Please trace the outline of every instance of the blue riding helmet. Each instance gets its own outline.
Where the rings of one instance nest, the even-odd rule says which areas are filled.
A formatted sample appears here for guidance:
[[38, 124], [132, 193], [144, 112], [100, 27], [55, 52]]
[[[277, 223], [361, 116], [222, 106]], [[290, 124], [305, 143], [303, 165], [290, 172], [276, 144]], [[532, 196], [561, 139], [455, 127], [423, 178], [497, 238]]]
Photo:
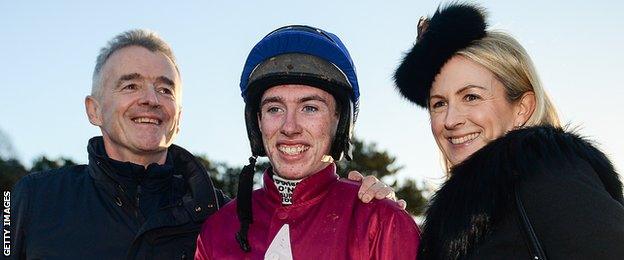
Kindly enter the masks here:
[[292, 25], [279, 28], [268, 34], [254, 46], [248, 56], [241, 76], [240, 87], [242, 96], [246, 104], [245, 113], [248, 135], [253, 156], [266, 156], [257, 120], [260, 99], [264, 91], [274, 86], [288, 84], [302, 84], [319, 88], [333, 95], [337, 102], [340, 116], [338, 126], [330, 154], [336, 160], [340, 160], [344, 155], [349, 161], [351, 147], [350, 140], [354, 123], [357, 117], [359, 102], [359, 88], [355, 68], [348, 51], [342, 42], [336, 35], [314, 27], [301, 25]]

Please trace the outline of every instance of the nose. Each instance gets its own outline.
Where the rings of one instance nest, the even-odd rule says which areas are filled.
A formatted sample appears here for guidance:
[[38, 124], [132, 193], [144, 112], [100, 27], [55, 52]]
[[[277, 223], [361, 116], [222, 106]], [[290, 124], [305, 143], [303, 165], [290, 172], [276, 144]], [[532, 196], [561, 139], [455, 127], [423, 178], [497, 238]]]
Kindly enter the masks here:
[[282, 134], [288, 137], [292, 137], [297, 135], [301, 133], [302, 131], [301, 125], [299, 124], [297, 114], [295, 110], [289, 110], [286, 114], [282, 125], [280, 131]]
[[153, 107], [159, 107], [160, 105], [158, 95], [155, 86], [151, 85], [143, 89], [142, 95], [139, 101], [139, 104], [148, 106]]
[[460, 107], [449, 104], [448, 109], [447, 107], [444, 123], [445, 129], [450, 130], [465, 124], [466, 117], [465, 113]]

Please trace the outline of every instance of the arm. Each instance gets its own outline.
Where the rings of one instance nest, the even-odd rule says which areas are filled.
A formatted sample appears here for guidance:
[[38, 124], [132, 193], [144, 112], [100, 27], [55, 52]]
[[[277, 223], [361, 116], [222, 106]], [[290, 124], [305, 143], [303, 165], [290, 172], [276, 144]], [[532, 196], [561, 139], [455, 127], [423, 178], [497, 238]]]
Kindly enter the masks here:
[[378, 231], [372, 238], [370, 259], [416, 259], [420, 237], [420, 232], [415, 222], [410, 215], [403, 211], [393, 207], [385, 211], [383, 215], [380, 214], [376, 222]]
[[554, 259], [565, 258], [573, 255], [580, 259], [619, 259], [624, 253], [624, 207], [607, 192], [596, 171], [585, 161], [577, 157], [569, 157], [567, 162], [560, 161], [545, 165], [543, 170], [525, 179], [520, 189], [525, 208], [540, 241], [547, 255]]
[[624, 202], [622, 196], [622, 183], [608, 158], [589, 141], [577, 135], [558, 129], [541, 128], [537, 130], [518, 131], [522, 145], [517, 147], [529, 150], [513, 151], [524, 156], [529, 163], [517, 164], [525, 167], [516, 167], [521, 177], [520, 195], [525, 205], [525, 210], [546, 253], [550, 258], [557, 259], [572, 256], [581, 259], [620, 259], [624, 252]]

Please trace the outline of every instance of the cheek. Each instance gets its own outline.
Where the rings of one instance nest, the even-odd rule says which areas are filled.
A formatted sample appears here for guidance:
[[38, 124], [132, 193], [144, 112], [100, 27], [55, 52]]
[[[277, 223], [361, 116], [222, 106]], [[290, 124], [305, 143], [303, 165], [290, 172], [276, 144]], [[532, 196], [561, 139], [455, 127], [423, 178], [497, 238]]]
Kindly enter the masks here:
[[115, 108], [116, 104], [113, 102], [106, 102], [102, 104], [101, 109], [101, 117], [103, 118], [104, 122], [104, 123], [109, 122], [114, 118], [116, 113]]
[[[446, 154], [446, 138], [443, 136], [444, 124], [443, 116], [440, 114], [430, 114], [430, 121], [431, 129], [434, 139], [438, 147], [443, 154]], [[446, 155], [444, 156], [447, 157]]]
[[165, 111], [166, 111], [167, 116], [171, 118], [176, 118], [179, 116], [180, 110], [178, 104], [174, 101], [168, 101], [168, 103], [164, 106], [163, 106]]
[[331, 144], [332, 138], [335, 136], [338, 122], [336, 120], [331, 119], [327, 120], [309, 120], [310, 124], [306, 127], [309, 129], [311, 135], [316, 139], [315, 141], [320, 144], [324, 144], [321, 146], [325, 149], [328, 149]]
[[119, 117], [123, 117], [125, 112], [129, 111], [132, 103], [131, 99], [127, 99], [122, 97], [115, 99], [111, 99], [104, 102], [102, 108], [102, 113], [104, 117], [114, 120], [119, 120], [118, 116]]
[[336, 134], [337, 130], [338, 122], [339, 122], [339, 118], [336, 118], [338, 117], [330, 119], [327, 123], [326, 121], [326, 125], [322, 126], [323, 128], [328, 130], [326, 135], [327, 135], [328, 142], [331, 144], [332, 141]]
[[490, 140], [490, 141], [498, 138], [511, 129], [508, 122], [513, 121], [512, 114], [506, 107], [486, 106], [488, 107], [481, 107], [481, 109], [476, 109], [470, 113], [473, 122], [482, 128], [484, 132], [486, 139]]
[[279, 124], [278, 120], [268, 120], [265, 115], [264, 120], [260, 119], [258, 123], [259, 123], [259, 128], [262, 136], [264, 140], [270, 141], [272, 136], [273, 138], [279, 129]]
[[430, 114], [430, 124], [432, 132], [436, 137], [441, 134], [441, 133], [444, 128], [443, 116], [440, 114]]

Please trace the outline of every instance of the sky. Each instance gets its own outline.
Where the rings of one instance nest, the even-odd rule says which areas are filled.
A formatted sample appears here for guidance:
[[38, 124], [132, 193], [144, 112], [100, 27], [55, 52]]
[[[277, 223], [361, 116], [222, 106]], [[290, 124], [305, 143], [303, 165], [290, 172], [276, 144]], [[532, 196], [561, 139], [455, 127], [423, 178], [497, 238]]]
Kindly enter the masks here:
[[[176, 143], [195, 153], [234, 165], [243, 165], [250, 154], [243, 114], [243, 104], [238, 85], [245, 58], [254, 44], [273, 29], [290, 24], [305, 24], [319, 27], [338, 35], [349, 49], [357, 69], [361, 91], [360, 112], [355, 131], [356, 135], [397, 157], [397, 164], [404, 166], [400, 173], [401, 178], [411, 178], [434, 185], [444, 180], [440, 155], [430, 130], [428, 113], [400, 97], [392, 82], [392, 75], [404, 54], [414, 44], [419, 16], [432, 14], [441, 2], [437, 1], [316, 1], [167, 1], [161, 4], [154, 1], [101, 1], [94, 3], [83, 1], [0, 1], [0, 72], [4, 81], [0, 86], [0, 130], [11, 141], [14, 155], [28, 165], [39, 155], [55, 158], [63, 155], [83, 164], [87, 162], [86, 144], [89, 138], [100, 134], [99, 129], [89, 124], [84, 110], [84, 98], [90, 91], [92, 73], [98, 51], [106, 42], [117, 34], [130, 29], [145, 28], [158, 32], [172, 47], [177, 57], [184, 85], [181, 131]], [[624, 170], [624, 138], [620, 137], [624, 124], [623, 108], [624, 92], [621, 83], [624, 71], [624, 19], [621, 14], [624, 2], [620, 1], [476, 1], [488, 10], [490, 27], [507, 32], [517, 38], [531, 56], [544, 86], [556, 105], [563, 122], [595, 142], [609, 157], [620, 171]]]

